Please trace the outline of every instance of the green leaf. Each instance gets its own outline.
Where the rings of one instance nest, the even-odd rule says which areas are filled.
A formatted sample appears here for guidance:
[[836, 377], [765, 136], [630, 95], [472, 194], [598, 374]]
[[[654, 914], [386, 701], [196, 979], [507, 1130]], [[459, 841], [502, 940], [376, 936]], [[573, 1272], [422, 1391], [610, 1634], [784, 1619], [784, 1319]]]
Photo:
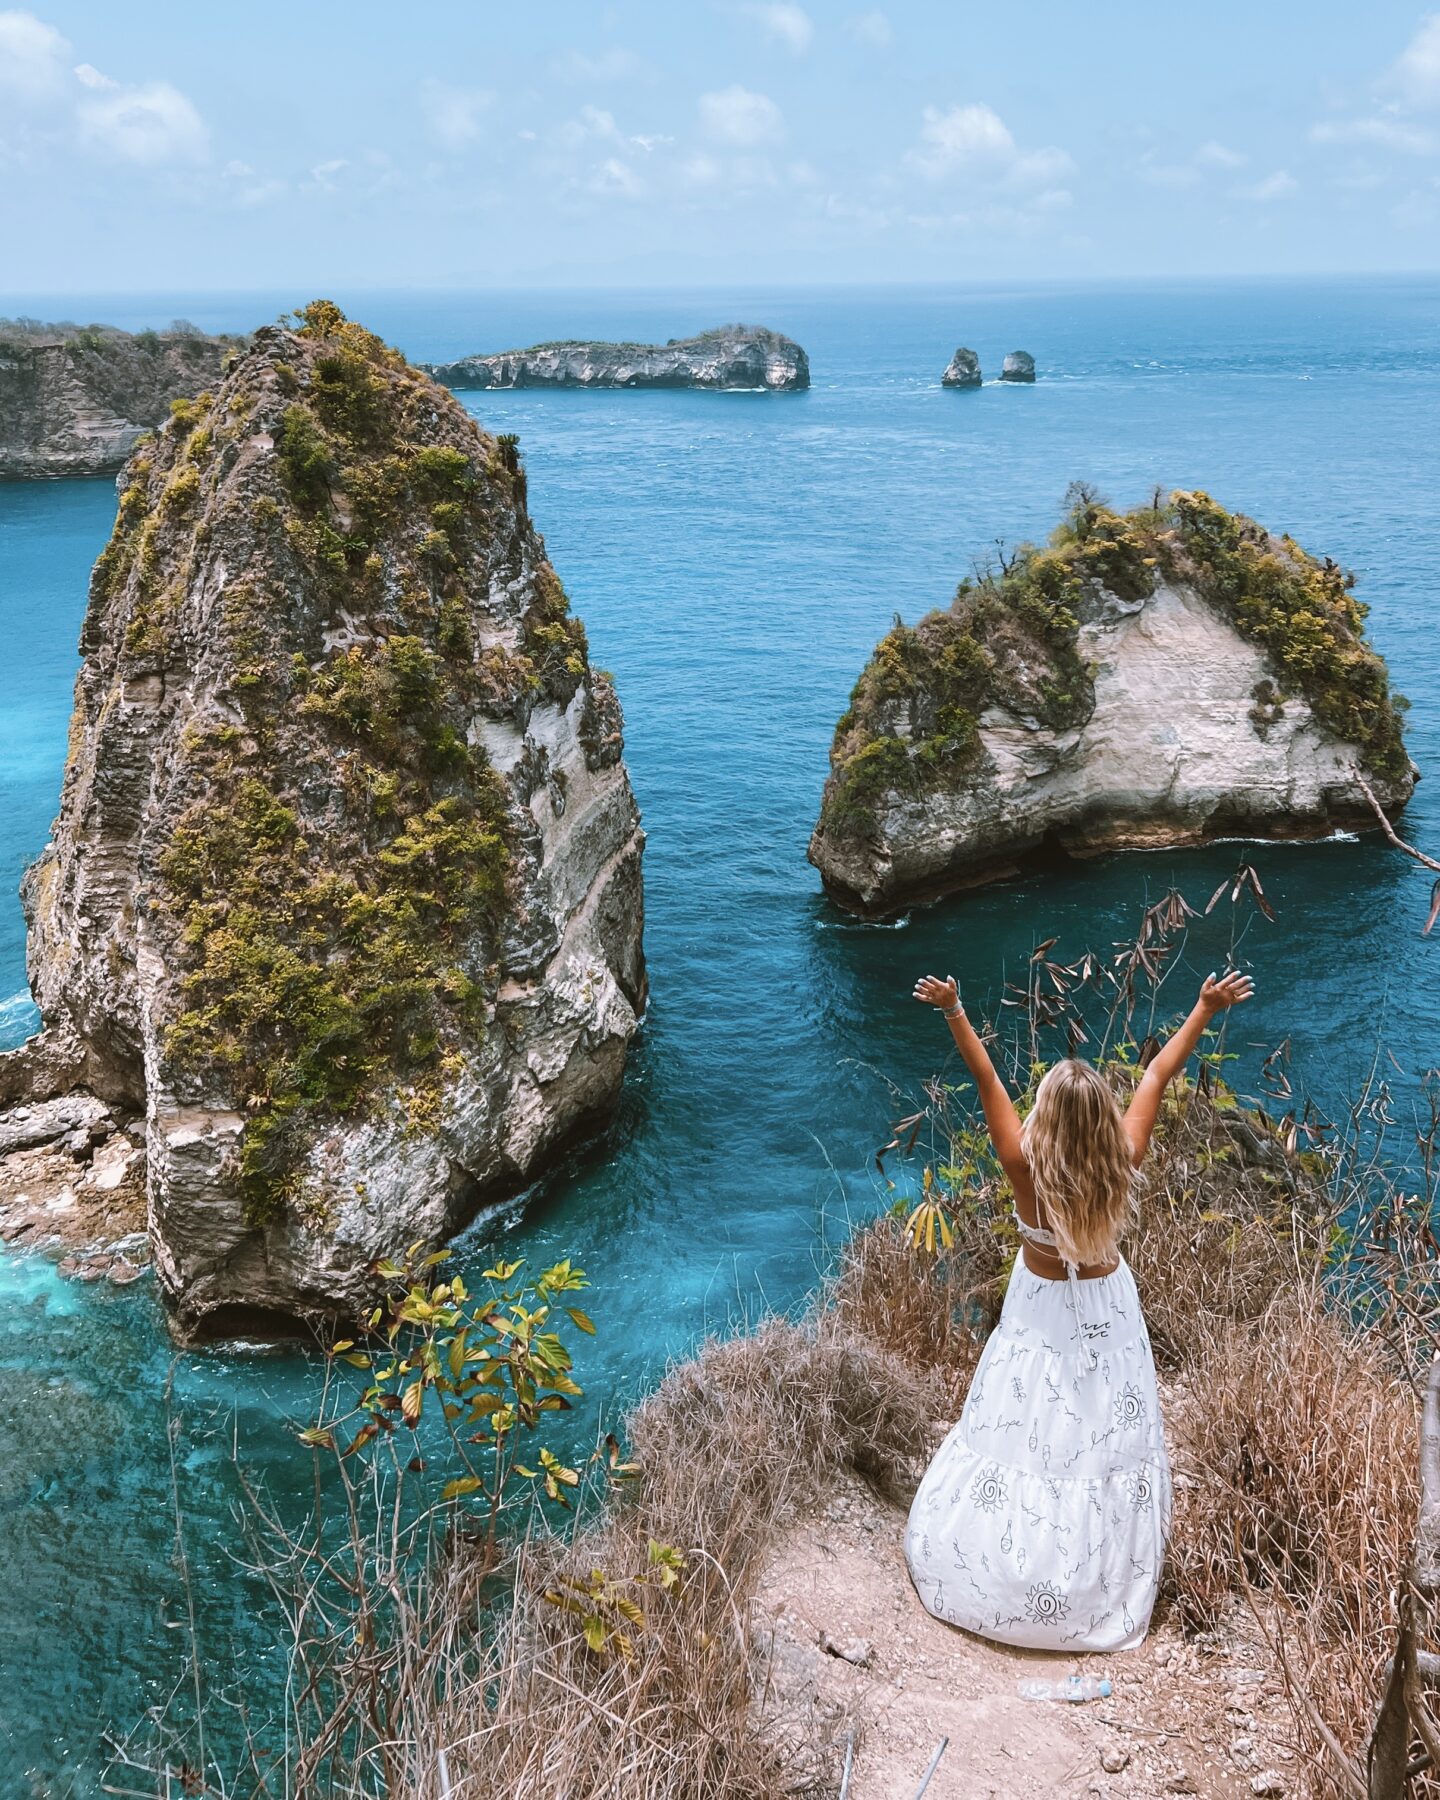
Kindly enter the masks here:
[[583, 1633], [586, 1644], [592, 1652], [598, 1654], [603, 1651], [607, 1633], [604, 1620], [598, 1614], [590, 1614], [585, 1617], [583, 1624]]
[[596, 1335], [596, 1326], [587, 1314], [579, 1308], [567, 1307], [566, 1310], [576, 1327], [587, 1334]]
[[442, 1502], [471, 1494], [483, 1490], [483, 1483], [481, 1479], [473, 1476], [454, 1479], [446, 1483], [442, 1489], [441, 1496]]

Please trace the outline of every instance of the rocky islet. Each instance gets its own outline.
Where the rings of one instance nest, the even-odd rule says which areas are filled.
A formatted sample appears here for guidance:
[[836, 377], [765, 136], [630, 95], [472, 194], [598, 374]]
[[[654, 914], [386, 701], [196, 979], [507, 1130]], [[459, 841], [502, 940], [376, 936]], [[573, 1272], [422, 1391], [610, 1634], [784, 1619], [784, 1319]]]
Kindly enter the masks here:
[[468, 356], [448, 363], [425, 365], [438, 382], [457, 389], [566, 388], [678, 388], [720, 390], [801, 391], [811, 384], [807, 353], [792, 339], [764, 327], [731, 324], [662, 345], [574, 340], [537, 345], [527, 349]]
[[[376, 1263], [415, 1241], [447, 1238], [485, 1204], [535, 1178], [573, 1136], [607, 1117], [643, 1004], [641, 830], [622, 755], [621, 712], [609, 679], [590, 668], [585, 639], [529, 517], [516, 442], [487, 436], [455, 399], [328, 304], [316, 302], [291, 327], [260, 330], [215, 391], [185, 403], [125, 469], [115, 533], [93, 576], [67, 771], [53, 840], [25, 880], [31, 982], [46, 1030], [0, 1063], [0, 1097], [30, 1111], [85, 1095], [113, 1125], [139, 1117], [151, 1242], [162, 1287], [185, 1331], [344, 1309], [363, 1301]], [[49, 1148], [80, 1157], [67, 1124]]]
[[1374, 822], [1358, 777], [1389, 807], [1403, 806], [1415, 782], [1384, 664], [1363, 637], [1364, 610], [1345, 571], [1198, 493], [1176, 493], [1122, 515], [1082, 489], [1048, 547], [1023, 547], [1003, 568], [962, 584], [951, 607], [892, 630], [877, 647], [835, 732], [829, 779], [809, 853], [833, 899], [850, 911], [872, 916], [1016, 872], [1027, 856], [1198, 843], [1222, 835], [1309, 839]]

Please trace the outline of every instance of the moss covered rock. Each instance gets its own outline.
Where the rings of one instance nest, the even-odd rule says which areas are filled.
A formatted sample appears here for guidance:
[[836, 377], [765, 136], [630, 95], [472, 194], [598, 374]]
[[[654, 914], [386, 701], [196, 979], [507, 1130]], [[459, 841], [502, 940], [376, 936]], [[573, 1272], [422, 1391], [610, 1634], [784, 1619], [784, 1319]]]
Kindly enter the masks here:
[[1404, 805], [1415, 779], [1400, 731], [1404, 702], [1391, 693], [1385, 664], [1363, 637], [1365, 610], [1346, 571], [1197, 493], [1178, 492], [1122, 514], [1079, 487], [1048, 546], [1025, 546], [998, 570], [962, 583], [951, 605], [910, 627], [897, 620], [864, 669], [835, 735], [822, 810], [809, 852], [834, 897], [849, 908], [871, 914], [1015, 871], [1018, 858], [1046, 846], [1083, 854], [1120, 846], [1191, 842], [1226, 833], [1302, 838], [1374, 822], [1354, 777], [1361, 772], [1388, 805]]
[[456, 400], [325, 301], [282, 328], [262, 329], [216, 390], [184, 403], [124, 472], [114, 535], [94, 570], [66, 779], [53, 841], [25, 881], [32, 985], [48, 1024], [81, 1047], [88, 1086], [145, 1112], [151, 1227], [162, 1281], [186, 1322], [222, 1325], [242, 1308], [294, 1314], [357, 1301], [377, 1257], [459, 1228], [483, 1202], [535, 1176], [561, 1143], [612, 1105], [644, 992], [639, 824], [623, 761], [619, 707], [530, 522], [516, 441], [486, 436]]

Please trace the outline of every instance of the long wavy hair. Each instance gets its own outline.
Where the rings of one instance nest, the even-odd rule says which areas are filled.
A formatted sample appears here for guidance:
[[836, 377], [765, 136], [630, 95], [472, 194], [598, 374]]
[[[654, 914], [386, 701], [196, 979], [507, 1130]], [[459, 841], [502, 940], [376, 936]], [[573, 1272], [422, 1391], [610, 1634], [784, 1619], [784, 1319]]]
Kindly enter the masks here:
[[1022, 1143], [1043, 1224], [1054, 1234], [1061, 1258], [1078, 1265], [1110, 1262], [1116, 1254], [1120, 1236], [1134, 1216], [1136, 1180], [1131, 1145], [1117, 1098], [1100, 1072], [1082, 1059], [1066, 1059], [1052, 1066], [1040, 1081], [1033, 1105], [1022, 1126]]

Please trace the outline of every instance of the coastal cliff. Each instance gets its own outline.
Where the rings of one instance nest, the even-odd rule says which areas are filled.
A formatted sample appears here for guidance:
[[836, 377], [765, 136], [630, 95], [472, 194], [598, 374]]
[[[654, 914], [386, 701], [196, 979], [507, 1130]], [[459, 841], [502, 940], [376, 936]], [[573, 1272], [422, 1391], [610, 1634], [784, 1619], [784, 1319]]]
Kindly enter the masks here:
[[590, 668], [585, 638], [530, 520], [515, 439], [488, 437], [458, 402], [326, 302], [315, 302], [292, 329], [261, 329], [216, 391], [185, 405], [125, 469], [114, 536], [94, 569], [61, 807], [51, 843], [25, 880], [31, 985], [48, 1029], [31, 1051], [53, 1090], [57, 1055], [116, 1116], [141, 1112], [150, 1239], [161, 1284], [184, 1329], [226, 1329], [257, 1314], [295, 1316], [363, 1304], [377, 1263], [417, 1241], [448, 1238], [486, 1201], [516, 1190], [613, 1106], [643, 1000], [641, 830], [622, 755], [621, 712], [609, 678]]
[[455, 389], [504, 389], [534, 387], [673, 388], [797, 391], [810, 387], [809, 366], [805, 351], [791, 339], [764, 327], [729, 325], [662, 345], [573, 341], [540, 344], [529, 349], [466, 357], [450, 363], [423, 365], [436, 380]]
[[1385, 806], [1403, 807], [1415, 783], [1385, 665], [1363, 638], [1364, 609], [1346, 572], [1199, 493], [1181, 493], [1120, 515], [1083, 488], [1047, 548], [1025, 547], [998, 572], [963, 582], [952, 605], [911, 628], [897, 622], [866, 666], [836, 731], [822, 809], [808, 852], [832, 898], [847, 909], [870, 916], [1016, 872], [1024, 856], [1047, 849], [1076, 854], [1197, 842], [1225, 835], [1307, 839], [1374, 822], [1356, 778], [1363, 775]]
[[220, 379], [225, 360], [243, 340], [208, 336], [187, 329], [131, 334], [105, 326], [76, 327], [0, 321], [0, 479], [100, 475], [119, 471], [140, 436], [164, 422], [174, 401], [191, 398]]

